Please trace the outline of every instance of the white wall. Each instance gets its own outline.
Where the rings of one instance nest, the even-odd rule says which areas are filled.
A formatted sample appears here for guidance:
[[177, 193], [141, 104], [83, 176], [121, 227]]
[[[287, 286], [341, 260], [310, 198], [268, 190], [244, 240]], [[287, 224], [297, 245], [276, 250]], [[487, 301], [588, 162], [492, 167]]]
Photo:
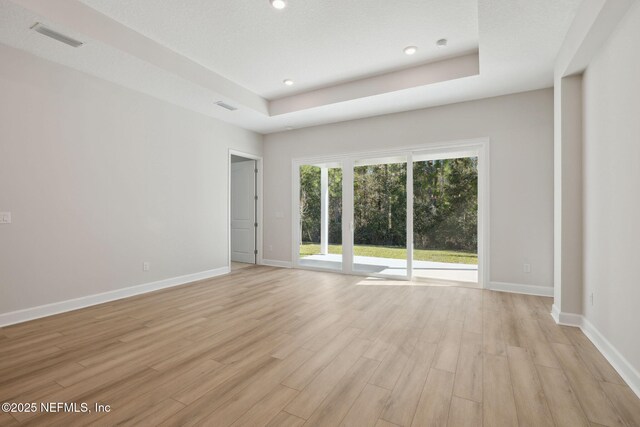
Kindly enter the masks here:
[[[638, 268], [638, 257], [640, 245], [640, 193], [638, 189], [640, 182], [640, 51], [637, 46], [640, 39], [640, 3], [635, 3], [604, 47], [592, 61], [585, 72], [583, 81], [584, 109], [584, 185], [584, 288], [583, 299], [584, 315], [626, 359], [636, 370], [640, 371], [640, 278]], [[592, 292], [594, 296], [593, 306], [588, 298]]]
[[[262, 136], [183, 109], [10, 48], [0, 44], [0, 211], [12, 211], [13, 224], [0, 224], [0, 314], [22, 309], [226, 266], [228, 254], [227, 239], [227, 181], [229, 148], [260, 155], [262, 148]], [[143, 260], [152, 263], [150, 272], [142, 272]]]
[[554, 302], [552, 312], [558, 322], [574, 324], [583, 311], [583, 225], [582, 221], [583, 203], [583, 182], [582, 160], [583, 138], [582, 73], [604, 45], [611, 34], [636, 0], [583, 0], [567, 33], [555, 61], [554, 70], [554, 126], [555, 130], [554, 141]]
[[[279, 261], [291, 261], [291, 158], [364, 151], [482, 137], [490, 137], [490, 183], [491, 189], [490, 212], [490, 281], [551, 287], [553, 282], [553, 90], [546, 89], [524, 93], [333, 124], [265, 136], [264, 154], [265, 168], [264, 243], [264, 258]], [[523, 273], [524, 262], [531, 263], [531, 274]]]
[[555, 100], [555, 112], [554, 176], [555, 180], [554, 203], [554, 309], [562, 312], [577, 313], [582, 312], [582, 279], [583, 267], [582, 246], [582, 212], [582, 157], [583, 135], [582, 75], [578, 74], [557, 79], [554, 90]]

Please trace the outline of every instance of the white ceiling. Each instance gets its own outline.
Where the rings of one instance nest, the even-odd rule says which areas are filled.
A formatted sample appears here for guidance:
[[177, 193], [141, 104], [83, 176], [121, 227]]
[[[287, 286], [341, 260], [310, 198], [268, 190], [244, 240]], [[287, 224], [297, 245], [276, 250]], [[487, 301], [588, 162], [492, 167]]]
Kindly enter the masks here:
[[[0, 42], [198, 112], [263, 133], [347, 120], [541, 88], [551, 86], [555, 57], [581, 0], [290, 0], [287, 8], [280, 11], [271, 8], [266, 0], [83, 0], [84, 4], [76, 0], [0, 0]], [[478, 49], [480, 74], [465, 74], [453, 69], [450, 78], [402, 89], [386, 84], [385, 77], [399, 76], [391, 71], [411, 67], [428, 70], [423, 64], [450, 56], [467, 54]], [[42, 22], [57, 30], [86, 42], [82, 48], [74, 49], [28, 30], [34, 22]], [[373, 80], [381, 87], [366, 93], [346, 97], [371, 76], [388, 73]], [[270, 104], [284, 101], [300, 109], [289, 108], [285, 114], [270, 115]], [[219, 99], [240, 107], [231, 113], [213, 105]], [[450, 46], [442, 51], [435, 48], [435, 40], [442, 37], [450, 38]], [[401, 52], [410, 43], [420, 48], [419, 53], [409, 58]], [[283, 78], [293, 78], [297, 84], [289, 88], [282, 85]], [[339, 87], [342, 97], [330, 100], [327, 95]], [[324, 95], [326, 102], [315, 102]]]
[[[289, 0], [287, 9], [276, 10], [265, 0], [80, 0], [86, 4], [148, 37], [178, 52], [267, 99], [272, 99], [299, 92], [412, 65], [446, 56], [451, 56], [478, 49], [477, 0]], [[410, 57], [403, 53], [403, 48], [411, 45], [420, 46], [419, 52]], [[444, 37], [451, 41], [446, 50], [436, 48], [435, 41]], [[289, 78], [296, 82], [292, 87], [284, 86], [282, 81]]]

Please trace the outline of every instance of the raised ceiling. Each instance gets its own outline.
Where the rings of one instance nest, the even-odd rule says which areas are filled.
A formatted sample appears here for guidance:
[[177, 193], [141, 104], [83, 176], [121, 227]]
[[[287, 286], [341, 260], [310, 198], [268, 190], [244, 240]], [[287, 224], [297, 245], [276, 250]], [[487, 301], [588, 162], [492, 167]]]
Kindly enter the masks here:
[[[181, 106], [253, 130], [264, 133], [426, 107], [552, 86], [554, 59], [581, 0], [397, 0], [289, 0], [285, 10], [276, 10], [265, 0], [89, 0], [0, 0], [0, 42]], [[59, 31], [86, 42], [82, 48], [73, 49], [28, 30], [34, 22], [42, 22]], [[221, 100], [238, 107], [238, 111], [223, 110], [213, 103]], [[401, 50], [410, 44], [420, 47], [416, 55], [406, 56]], [[449, 39], [448, 48], [438, 49], [434, 43], [441, 38]], [[291, 87], [282, 84], [285, 77], [296, 81]]]
[[[275, 10], [267, 0], [80, 0], [86, 4], [148, 37], [195, 61], [267, 99], [272, 99], [366, 76], [477, 50], [478, 40], [477, 0], [399, 0], [392, 1], [368, 0], [290, 0], [284, 10]], [[411, 45], [420, 46], [418, 51], [413, 57], [403, 54], [403, 48]], [[444, 36], [450, 40], [447, 49], [438, 49], [435, 42]], [[288, 88], [281, 82], [289, 77], [296, 83]]]

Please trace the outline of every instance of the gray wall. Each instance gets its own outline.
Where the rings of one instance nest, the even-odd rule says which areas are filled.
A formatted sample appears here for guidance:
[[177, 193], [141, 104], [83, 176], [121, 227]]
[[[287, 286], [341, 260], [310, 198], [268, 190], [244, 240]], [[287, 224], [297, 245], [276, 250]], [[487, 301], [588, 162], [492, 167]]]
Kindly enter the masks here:
[[[485, 137], [490, 137], [490, 228], [490, 281], [551, 287], [553, 282], [553, 93], [552, 88], [524, 93], [315, 127], [265, 136], [264, 155], [265, 166], [264, 245], [264, 259], [291, 262], [291, 159], [295, 158], [401, 147], [455, 140]], [[531, 263], [531, 274], [523, 273], [524, 262]]]
[[[226, 266], [228, 254], [227, 239], [227, 198], [228, 148], [261, 155], [262, 136], [212, 119], [4, 46], [0, 46], [0, 211], [12, 211], [14, 223], [0, 225], [0, 314], [22, 309]], [[142, 272], [143, 260], [152, 263], [150, 272]]]
[[[585, 72], [583, 82], [584, 110], [583, 190], [584, 194], [584, 288], [582, 304], [585, 316], [627, 360], [636, 370], [640, 372], [640, 281], [637, 268], [640, 240], [640, 192], [637, 188], [640, 184], [640, 52], [637, 45], [640, 40], [640, 4], [636, 3], [620, 24], [605, 46], [592, 61]], [[590, 299], [592, 292], [594, 301], [592, 306]]]

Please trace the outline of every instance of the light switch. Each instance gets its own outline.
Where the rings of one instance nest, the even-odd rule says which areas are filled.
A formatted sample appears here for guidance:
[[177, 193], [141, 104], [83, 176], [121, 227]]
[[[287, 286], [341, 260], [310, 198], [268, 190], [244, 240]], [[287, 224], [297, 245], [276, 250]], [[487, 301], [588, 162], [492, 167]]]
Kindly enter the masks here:
[[7, 224], [11, 223], [12, 222], [11, 217], [11, 212], [0, 212], [0, 223]]

